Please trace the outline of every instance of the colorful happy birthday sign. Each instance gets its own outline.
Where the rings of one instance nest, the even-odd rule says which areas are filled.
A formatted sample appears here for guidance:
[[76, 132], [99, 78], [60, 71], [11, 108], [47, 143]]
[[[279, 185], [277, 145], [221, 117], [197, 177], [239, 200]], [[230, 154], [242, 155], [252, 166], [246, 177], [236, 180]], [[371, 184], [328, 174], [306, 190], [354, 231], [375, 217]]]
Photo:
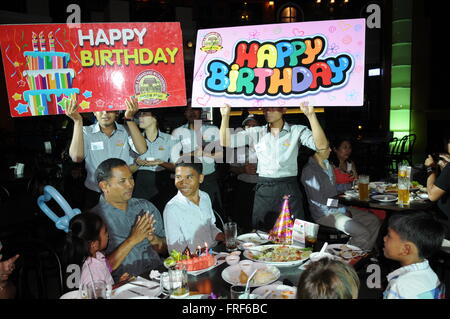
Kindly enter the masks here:
[[307, 101], [316, 106], [363, 106], [364, 88], [365, 19], [339, 20], [250, 26], [227, 28], [198, 30], [192, 96], [192, 105], [196, 107], [214, 106], [219, 107], [226, 103], [236, 107], [297, 106], [303, 101]]
[[184, 78], [184, 62], [181, 31], [179, 23], [104, 23], [100, 24], [81, 24], [75, 27], [64, 24], [38, 25], [0, 25], [0, 37], [4, 69], [7, 85], [11, 116], [29, 116], [63, 114], [70, 97], [77, 93], [81, 112], [107, 111], [125, 109], [125, 99], [132, 95], [137, 97], [140, 108], [179, 106], [187, 105]]

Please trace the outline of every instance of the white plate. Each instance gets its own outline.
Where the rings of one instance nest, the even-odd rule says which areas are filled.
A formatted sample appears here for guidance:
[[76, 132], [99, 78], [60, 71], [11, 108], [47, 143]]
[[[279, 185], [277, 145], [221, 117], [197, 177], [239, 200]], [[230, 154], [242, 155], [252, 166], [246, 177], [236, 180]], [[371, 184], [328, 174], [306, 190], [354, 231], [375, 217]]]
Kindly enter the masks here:
[[326, 251], [327, 252], [336, 256], [339, 257], [345, 261], [349, 262], [352, 259], [358, 257], [362, 254], [366, 254], [359, 247], [351, 245], [345, 244], [331, 244], [327, 246]]
[[306, 257], [302, 257], [301, 259], [292, 261], [280, 262], [263, 261], [263, 260], [256, 259], [251, 255], [253, 254], [257, 254], [257, 251], [263, 251], [269, 248], [273, 248], [281, 246], [287, 246], [293, 248], [297, 248], [301, 250], [304, 250], [304, 248], [299, 246], [293, 245], [277, 245], [273, 244], [275, 245], [269, 245], [257, 246], [253, 247], [249, 250], [245, 250], [243, 254], [245, 257], [249, 259], [254, 261], [263, 263], [274, 266], [280, 267], [284, 267], [293, 266], [301, 264], [302, 260], [308, 257], [309, 253]]
[[359, 192], [354, 190], [347, 190], [349, 191], [345, 191], [344, 196], [347, 197], [359, 197]]
[[114, 290], [111, 298], [114, 299], [131, 299], [131, 298], [135, 299], [139, 298], [140, 299], [144, 298], [145, 299], [149, 299], [146, 297], [158, 297], [161, 293], [161, 288], [159, 283], [152, 281], [150, 281], [140, 277], [132, 282], [141, 285], [147, 286], [148, 288], [138, 286], [128, 283]]
[[59, 299], [81, 299], [80, 297], [79, 290], [73, 290], [75, 291], [71, 291], [66, 293], [62, 295]]
[[261, 233], [257, 233], [263, 238], [261, 238], [255, 233], [246, 233], [248, 234], [243, 234], [237, 237], [237, 239], [243, 242], [248, 242], [253, 243], [256, 245], [261, 245], [266, 243], [269, 242], [269, 238], [268, 240], [269, 235], [267, 234]]
[[397, 196], [388, 194], [383, 194], [385, 195], [375, 195], [371, 196], [371, 198], [377, 201], [384, 202], [393, 202], [397, 200]]
[[[273, 285], [268, 285], [259, 287], [253, 290], [251, 294], [255, 294], [259, 296], [264, 296], [268, 291], [272, 291], [271, 292], [265, 299], [296, 299], [296, 295], [297, 289], [298, 288], [285, 285], [275, 284], [271, 284]], [[285, 292], [284, 294], [282, 293]]]
[[428, 194], [426, 193], [419, 193], [416, 195], [422, 199], [429, 199]]
[[[245, 286], [247, 284], [242, 284], [239, 279], [239, 274], [240, 276], [241, 269], [239, 264], [233, 265], [228, 267], [223, 270], [221, 275], [223, 279], [230, 284], [233, 285]], [[258, 287], [262, 286], [267, 285], [277, 280], [280, 276], [280, 272], [278, 268], [274, 266], [268, 265], [261, 263], [253, 263], [254, 269], [266, 269], [270, 271], [273, 275], [267, 282], [259, 283], [258, 284], [254, 283], [250, 283], [249, 287]]]

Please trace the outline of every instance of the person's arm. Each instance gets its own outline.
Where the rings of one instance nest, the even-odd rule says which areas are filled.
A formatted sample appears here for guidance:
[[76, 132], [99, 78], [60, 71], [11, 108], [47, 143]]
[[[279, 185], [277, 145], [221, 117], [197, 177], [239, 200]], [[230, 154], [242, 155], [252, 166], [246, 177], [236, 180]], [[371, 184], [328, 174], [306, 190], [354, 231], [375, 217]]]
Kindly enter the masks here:
[[146, 215], [142, 215], [144, 216], [139, 216], [133, 228], [130, 236], [121, 244], [113, 251], [107, 256], [108, 262], [112, 269], [112, 270], [116, 270], [121, 264], [135, 246], [147, 238], [151, 229], [153, 222], [153, 218]]
[[230, 147], [231, 143], [231, 136], [229, 130], [229, 123], [231, 108], [228, 104], [226, 104], [220, 109], [222, 118], [221, 122], [220, 131], [220, 145], [223, 147]]
[[124, 117], [124, 119], [127, 124], [129, 132], [137, 152], [140, 155], [144, 154], [147, 150], [147, 145], [145, 139], [142, 135], [138, 127], [133, 120], [135, 115], [139, 110], [137, 101], [135, 97], [131, 97], [131, 98], [126, 100], [125, 103], [127, 108]]
[[442, 189], [435, 185], [436, 179], [437, 179], [436, 168], [436, 164], [431, 156], [432, 155], [428, 155], [428, 158], [426, 159], [424, 164], [427, 168], [427, 172], [428, 176], [427, 181], [427, 186], [426, 184], [427, 189], [428, 197], [430, 201], [436, 201], [440, 199], [446, 192], [446, 191]]
[[72, 97], [69, 103], [66, 108], [66, 115], [73, 120], [74, 124], [73, 130], [73, 134], [69, 149], [69, 155], [74, 163], [81, 163], [84, 159], [84, 148], [83, 125], [83, 121], [82, 117], [77, 110], [78, 106], [76, 101], [76, 97]]
[[308, 119], [310, 124], [313, 137], [316, 148], [317, 149], [324, 149], [327, 147], [328, 143], [326, 136], [318, 120], [315, 112], [314, 111], [314, 107], [308, 105], [308, 102], [303, 102], [300, 106], [301, 111], [303, 112]]

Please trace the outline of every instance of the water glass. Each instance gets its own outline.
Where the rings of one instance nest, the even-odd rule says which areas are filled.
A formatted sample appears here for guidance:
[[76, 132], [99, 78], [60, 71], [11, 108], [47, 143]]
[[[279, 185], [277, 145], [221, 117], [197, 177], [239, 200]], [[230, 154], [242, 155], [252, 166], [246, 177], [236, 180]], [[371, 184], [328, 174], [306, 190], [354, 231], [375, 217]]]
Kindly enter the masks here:
[[225, 243], [227, 251], [233, 251], [237, 250], [237, 245], [236, 241], [237, 235], [237, 224], [234, 222], [227, 222], [229, 223], [225, 223], [224, 227]]
[[168, 273], [169, 280], [170, 294], [171, 298], [184, 298], [189, 296], [189, 292], [188, 275], [185, 265], [181, 264], [177, 264], [175, 267], [169, 268]]
[[230, 299], [240, 299], [240, 296], [244, 295], [245, 291], [245, 286], [232, 285], [230, 288]]
[[100, 281], [89, 282], [87, 283], [85, 288], [82, 289], [82, 291], [86, 291], [87, 295], [86, 294], [87, 299], [109, 299], [108, 296], [108, 286], [105, 281], [99, 280]]
[[368, 175], [359, 175], [358, 185], [359, 195], [359, 199], [363, 201], [368, 201], [369, 199], [369, 180], [370, 180]]

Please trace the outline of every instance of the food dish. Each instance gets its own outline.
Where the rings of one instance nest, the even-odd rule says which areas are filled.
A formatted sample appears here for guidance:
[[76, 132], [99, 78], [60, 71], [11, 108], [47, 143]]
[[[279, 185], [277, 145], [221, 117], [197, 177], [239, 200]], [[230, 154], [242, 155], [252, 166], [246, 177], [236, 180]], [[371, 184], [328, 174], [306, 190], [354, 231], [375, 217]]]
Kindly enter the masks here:
[[257, 288], [252, 291], [252, 294], [255, 294], [261, 297], [265, 295], [270, 291], [269, 295], [264, 299], [295, 299], [296, 297], [297, 288], [285, 285], [276, 284], [272, 284], [270, 285], [262, 286]]
[[351, 259], [363, 256], [367, 254], [367, 252], [363, 250], [362, 250], [356, 246], [345, 244], [331, 244], [327, 246], [326, 252], [327, 252], [340, 258], [346, 262], [350, 262]]
[[392, 202], [397, 200], [397, 196], [389, 194], [386, 194], [382, 195], [375, 195], [371, 196], [371, 198], [377, 201], [384, 202]]
[[258, 246], [254, 247], [250, 250], [244, 251], [244, 256], [251, 260], [260, 262], [280, 267], [285, 266], [290, 266], [299, 265], [303, 259], [308, 258], [312, 251], [312, 248], [303, 248], [299, 246], [291, 245], [265, 245], [263, 246]]
[[[250, 282], [249, 287], [258, 287], [262, 286], [267, 285], [277, 280], [280, 276], [280, 272], [278, 268], [274, 266], [268, 265], [261, 263], [253, 263], [253, 269], [258, 269], [258, 271]], [[224, 280], [233, 285], [237, 285], [244, 286], [247, 284], [240, 281], [241, 269], [239, 265], [233, 265], [228, 267], [223, 270], [221, 275]]]
[[258, 234], [263, 238], [261, 238], [255, 233], [249, 233], [243, 234], [237, 237], [238, 240], [242, 242], [247, 242], [252, 243], [256, 245], [261, 245], [269, 242], [269, 238], [268, 240], [269, 235], [264, 233], [259, 233], [258, 231]]

